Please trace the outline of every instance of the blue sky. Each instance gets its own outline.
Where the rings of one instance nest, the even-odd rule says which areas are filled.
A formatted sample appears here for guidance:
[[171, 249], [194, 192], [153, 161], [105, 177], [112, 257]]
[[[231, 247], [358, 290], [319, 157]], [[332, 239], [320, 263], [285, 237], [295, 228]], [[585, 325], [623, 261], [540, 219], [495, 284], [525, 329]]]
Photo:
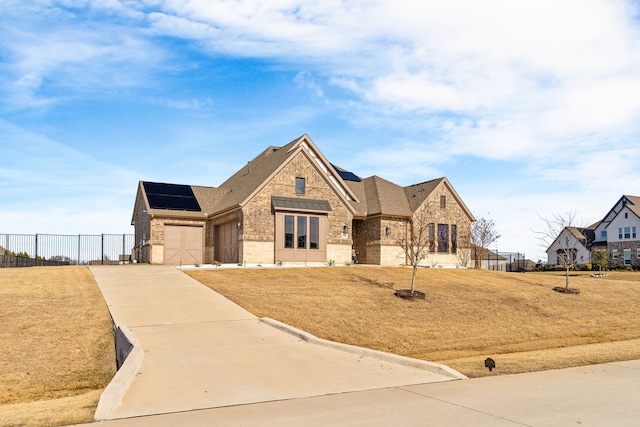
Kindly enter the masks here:
[[306, 132], [330, 161], [361, 176], [377, 175], [405, 186], [446, 175], [475, 215], [493, 219], [501, 236], [496, 245], [500, 251], [519, 251], [536, 260], [544, 253], [533, 231], [544, 227], [538, 217], [573, 210], [585, 225], [601, 219], [622, 194], [640, 195], [640, 31], [638, 2], [614, 0], [514, 1], [507, 0], [398, 2], [389, 0], [265, 1], [224, 0], [0, 0], [0, 233], [128, 233], [138, 180], [216, 186], [269, 145], [283, 145]]

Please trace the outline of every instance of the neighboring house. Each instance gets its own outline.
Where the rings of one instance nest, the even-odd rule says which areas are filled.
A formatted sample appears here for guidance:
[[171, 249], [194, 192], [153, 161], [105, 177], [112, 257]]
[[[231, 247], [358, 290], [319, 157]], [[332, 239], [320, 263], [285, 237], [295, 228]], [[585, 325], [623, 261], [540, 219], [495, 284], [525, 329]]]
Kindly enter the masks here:
[[426, 207], [429, 213], [431, 236], [429, 262], [445, 265], [457, 265], [461, 251], [469, 251], [470, 224], [475, 219], [447, 179], [441, 178], [404, 188], [376, 176], [363, 179], [330, 163], [306, 134], [283, 147], [269, 147], [218, 187], [210, 187], [144, 182], [139, 183], [132, 220], [136, 237], [135, 255], [139, 261], [157, 264], [200, 264], [213, 262], [263, 264], [302, 262], [318, 263], [335, 262], [339, 264], [355, 262], [366, 264], [397, 265], [408, 262], [394, 239], [406, 232], [408, 224], [417, 210]]
[[587, 227], [583, 228], [577, 227], [565, 227], [552, 243], [547, 250], [548, 260], [548, 264], [559, 265], [564, 265], [564, 255], [567, 251], [571, 253], [569, 259], [573, 265], [583, 265], [591, 262], [591, 256], [589, 247], [593, 239], [593, 230]]
[[[564, 229], [561, 236], [573, 235], [578, 241], [576, 248], [576, 264], [581, 265], [592, 262], [594, 251], [607, 251], [609, 263], [613, 265], [640, 266], [640, 197], [635, 196], [623, 195], [609, 211], [602, 220], [588, 227], [582, 228], [572, 227], [571, 233]], [[549, 264], [557, 264], [557, 238], [547, 251]]]
[[601, 222], [595, 231], [597, 237], [606, 239], [608, 255], [610, 264], [615, 265], [622, 264], [628, 266], [640, 264], [640, 220], [640, 197], [624, 195], [618, 201]]
[[[485, 248], [480, 265], [480, 268], [483, 269], [499, 271], [507, 271], [507, 258], [497, 253]], [[472, 244], [471, 257], [471, 267], [475, 268], [477, 264], [476, 255], [476, 251], [472, 249], [474, 247]]]

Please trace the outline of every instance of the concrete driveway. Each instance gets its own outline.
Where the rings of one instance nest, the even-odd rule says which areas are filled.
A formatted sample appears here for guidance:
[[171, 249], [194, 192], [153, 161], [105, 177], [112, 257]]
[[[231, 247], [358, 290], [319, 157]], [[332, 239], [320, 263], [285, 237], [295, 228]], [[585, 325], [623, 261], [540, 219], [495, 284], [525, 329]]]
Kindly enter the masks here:
[[621, 426], [640, 426], [640, 360], [540, 372], [466, 380], [450, 381], [455, 373], [437, 374], [439, 366], [412, 366], [406, 358], [382, 360], [379, 354], [345, 352], [327, 347], [326, 343], [312, 344], [268, 326], [249, 313], [175, 269], [151, 266], [92, 267], [116, 323], [124, 326], [141, 351], [131, 356], [114, 380], [101, 410], [115, 419], [100, 422], [104, 427], [235, 426], [426, 426]]
[[164, 266], [127, 265], [91, 267], [116, 325], [122, 328], [136, 347], [103, 395], [96, 414], [97, 419], [126, 418], [183, 411], [267, 402], [445, 381], [462, 378], [460, 374], [441, 365], [307, 338], [301, 330], [296, 336], [273, 327], [175, 268]]

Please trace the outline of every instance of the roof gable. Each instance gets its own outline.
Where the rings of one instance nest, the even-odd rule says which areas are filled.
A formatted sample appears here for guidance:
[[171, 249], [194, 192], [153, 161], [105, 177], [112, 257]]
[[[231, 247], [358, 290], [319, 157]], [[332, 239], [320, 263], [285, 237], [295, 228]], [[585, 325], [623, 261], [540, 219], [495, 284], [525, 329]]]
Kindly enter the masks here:
[[610, 210], [604, 218], [602, 222], [606, 224], [604, 228], [606, 229], [624, 209], [626, 207], [634, 214], [640, 219], [640, 197], [637, 196], [623, 195]]
[[476, 220], [471, 212], [446, 177], [443, 177], [405, 187], [403, 188], [411, 208], [414, 213], [439, 187], [444, 186], [447, 190], [454, 198], [457, 203], [468, 218], [472, 222]]
[[292, 161], [298, 153], [303, 153], [309, 160], [326, 179], [329, 184], [343, 200], [348, 208], [354, 210], [349, 201], [358, 199], [306, 134], [282, 147], [269, 147], [218, 187], [227, 191], [216, 206], [216, 211], [221, 212], [243, 206], [269, 182], [272, 178]]

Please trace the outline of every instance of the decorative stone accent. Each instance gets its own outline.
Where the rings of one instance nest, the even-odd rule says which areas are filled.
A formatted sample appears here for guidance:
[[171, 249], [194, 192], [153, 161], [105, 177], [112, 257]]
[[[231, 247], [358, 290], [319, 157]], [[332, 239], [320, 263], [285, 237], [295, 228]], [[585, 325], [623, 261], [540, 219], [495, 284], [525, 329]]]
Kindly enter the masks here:
[[275, 263], [274, 259], [274, 242], [243, 241], [242, 248], [242, 259], [248, 263], [255, 264], [271, 264]]
[[[640, 260], [637, 256], [637, 250], [640, 246], [640, 241], [636, 240], [626, 240], [628, 241], [608, 242], [607, 248], [609, 259], [609, 263], [612, 265], [624, 265], [624, 249], [629, 249], [631, 252], [631, 264], [627, 266], [636, 266], [640, 265]], [[617, 250], [617, 259], [613, 259], [613, 250]]]
[[331, 260], [335, 261], [336, 265], [343, 265], [348, 263], [352, 263], [351, 257], [352, 255], [352, 248], [350, 244], [347, 245], [329, 244], [327, 246], [327, 262]]

